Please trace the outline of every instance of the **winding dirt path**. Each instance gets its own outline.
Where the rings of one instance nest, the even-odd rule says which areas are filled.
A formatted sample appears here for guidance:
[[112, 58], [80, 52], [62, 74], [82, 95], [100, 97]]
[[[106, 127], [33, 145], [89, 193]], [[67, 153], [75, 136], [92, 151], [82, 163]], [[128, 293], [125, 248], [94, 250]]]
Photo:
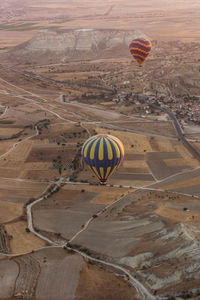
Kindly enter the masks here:
[[0, 115], [0, 119], [4, 118], [6, 115], [7, 111], [9, 107], [8, 106], [6, 107], [5, 108], [4, 112]]
[[69, 250], [72, 250], [77, 253], [90, 260], [99, 263], [109, 266], [121, 271], [126, 275], [128, 280], [131, 284], [131, 285], [135, 287], [139, 295], [140, 294], [142, 297], [142, 299], [147, 300], [156, 300], [161, 299], [163, 298], [153, 296], [136, 278], [134, 278], [128, 270], [118, 265], [111, 263], [107, 262], [103, 260], [92, 257], [89, 255], [84, 253], [79, 250], [75, 249], [72, 247], [65, 247]]
[[23, 143], [23, 142], [32, 138], [38, 135], [39, 133], [37, 126], [35, 126], [36, 133], [35, 134], [24, 139], [13, 144], [11, 148], [6, 152], [0, 156], [0, 160], [6, 156], [16, 148], [18, 144]]

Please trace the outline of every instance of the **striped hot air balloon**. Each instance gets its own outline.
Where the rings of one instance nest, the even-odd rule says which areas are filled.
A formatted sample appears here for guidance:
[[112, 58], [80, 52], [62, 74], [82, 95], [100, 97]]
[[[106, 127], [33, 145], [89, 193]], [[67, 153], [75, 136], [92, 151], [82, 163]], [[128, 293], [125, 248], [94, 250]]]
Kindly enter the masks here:
[[147, 39], [141, 38], [136, 38], [138, 39], [133, 40], [129, 46], [129, 50], [130, 50], [132, 56], [135, 58], [141, 68], [141, 66], [142, 64], [150, 53], [152, 48], [152, 46], [151, 42]]
[[83, 160], [95, 174], [99, 179], [102, 184], [106, 184], [108, 177], [114, 173], [120, 164], [123, 159], [124, 155], [124, 148], [122, 142], [117, 138], [113, 136], [104, 134], [100, 134], [91, 137], [85, 142], [82, 148], [82, 156]]

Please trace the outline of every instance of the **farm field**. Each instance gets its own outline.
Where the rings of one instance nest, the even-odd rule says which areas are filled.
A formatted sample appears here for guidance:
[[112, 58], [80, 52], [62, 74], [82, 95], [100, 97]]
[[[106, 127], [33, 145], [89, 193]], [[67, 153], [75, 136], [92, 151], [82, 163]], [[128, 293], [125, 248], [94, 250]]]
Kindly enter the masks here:
[[[76, 238], [73, 242], [83, 246], [87, 245], [93, 251], [105, 255], [130, 269], [136, 274], [152, 289], [162, 293], [171, 291], [171, 285], [175, 289], [179, 290], [180, 275], [183, 269], [188, 270], [192, 259], [193, 263], [199, 258], [195, 255], [191, 258], [189, 249], [196, 249], [196, 242], [192, 233], [193, 229], [198, 227], [199, 219], [199, 208], [198, 199], [194, 199], [188, 196], [152, 191], [142, 191], [140, 190], [126, 196], [124, 200], [110, 209], [93, 222], [82, 235]], [[156, 262], [164, 259], [165, 255], [169, 256], [166, 262], [166, 272], [163, 273], [163, 264], [156, 266]], [[176, 276], [174, 276], [174, 263], [177, 259], [177, 251], [179, 254], [179, 268], [176, 264]], [[198, 233], [194, 236], [198, 241], [199, 235]], [[184, 210], [184, 207], [188, 207], [188, 211]], [[165, 278], [170, 278], [169, 283]], [[187, 275], [183, 280], [187, 281]], [[178, 250], [177, 243], [179, 244]]]
[[[113, 300], [117, 298], [122, 299], [125, 297], [128, 299], [135, 300], [139, 299], [136, 292], [133, 288], [130, 288], [130, 290], [127, 290], [125, 283], [121, 281], [119, 277], [118, 277], [116, 282], [113, 277], [112, 279], [112, 274], [108, 273], [107, 274], [102, 270], [98, 269], [96, 266], [88, 267], [84, 262], [80, 276], [81, 274], [79, 281], [79, 285], [76, 292], [76, 296], [75, 299], [81, 299], [82, 297], [86, 297], [91, 300], [95, 298], [100, 300], [102, 297], [101, 288], [103, 288], [104, 292], [104, 297], [108, 298], [109, 299], [113, 299]], [[90, 291], [90, 293], [86, 292], [88, 288]], [[92, 290], [90, 285], [92, 282]], [[118, 288], [116, 288], [116, 284], [118, 284]], [[96, 284], [99, 283], [99, 285]]]
[[9, 179], [5, 179], [1, 177], [0, 184], [1, 192], [0, 199], [1, 201], [19, 203], [24, 203], [31, 197], [37, 197], [42, 193], [44, 192], [47, 187], [47, 183], [41, 183], [28, 181], [24, 181]]
[[1, 276], [0, 287], [0, 297], [3, 299], [11, 299], [13, 295], [13, 288], [15, 284], [15, 282], [19, 272], [18, 265], [12, 260], [0, 260], [0, 272]]
[[[101, 299], [102, 291], [102, 287], [104, 287], [105, 297], [112, 299], [116, 299], [117, 295], [117, 290], [120, 295], [121, 300], [124, 294], [131, 299], [137, 299], [137, 294], [135, 289], [131, 287], [119, 277], [116, 277], [108, 271], [102, 269], [101, 266], [97, 266], [90, 264], [79, 255], [77, 254], [71, 254], [62, 249], [51, 248], [40, 250], [34, 253], [18, 257], [8, 261], [0, 261], [0, 274], [4, 274], [4, 280], [1, 280], [0, 285], [0, 296], [5, 299], [10, 299], [14, 295], [15, 297], [20, 294], [25, 296], [28, 295], [35, 295], [37, 299], [43, 298], [48, 296], [48, 299], [64, 299], [62, 298], [71, 299], [72, 295], [74, 299], [78, 300], [85, 296], [86, 290], [87, 290], [87, 299], [93, 299], [95, 294], [96, 299]], [[16, 282], [13, 294], [10, 288], [14, 283], [15, 280]], [[53, 274], [57, 274], [56, 278]]]
[[107, 205], [112, 203], [127, 192], [127, 190], [122, 188], [111, 188], [105, 187], [105, 191], [98, 187], [87, 185], [73, 185], [71, 184], [64, 187], [57, 193], [46, 200], [44, 200], [40, 203], [36, 204], [33, 208], [33, 222], [35, 227], [40, 231], [47, 231], [54, 234], [56, 239], [57, 233], [66, 240], [71, 239], [75, 234], [75, 233], [81, 229], [83, 224], [91, 217], [103, 209]]
[[0, 201], [0, 224], [8, 222], [16, 218], [21, 216], [23, 213], [23, 203], [17, 203], [4, 201]]
[[27, 223], [23, 221], [18, 221], [20, 222], [15, 222], [5, 225], [6, 230], [8, 235], [12, 236], [11, 242], [10, 240], [11, 253], [16, 254], [21, 254], [25, 253], [30, 252], [33, 250], [41, 248], [45, 246], [47, 244], [40, 239], [31, 233], [26, 231], [27, 225]]
[[[37, 178], [49, 180], [55, 178], [58, 173], [58, 167], [56, 164], [56, 160], [61, 159], [65, 165], [65, 170], [69, 169], [71, 162], [77, 151], [76, 143], [84, 140], [84, 137], [87, 137], [87, 133], [78, 126], [78, 127], [62, 124], [54, 124], [49, 128], [47, 128], [48, 121], [43, 121], [38, 124], [39, 132], [33, 130], [33, 122], [28, 116], [29, 122], [29, 128], [25, 128], [18, 138], [18, 139], [11, 138], [8, 140], [1, 140], [2, 147], [1, 148], [2, 154], [0, 158], [0, 175], [7, 178], [37, 179]], [[5, 134], [7, 139], [8, 134], [15, 134], [21, 129], [17, 129], [14, 124], [8, 124], [10, 125], [3, 124], [1, 130]], [[21, 120], [26, 119], [27, 114], [29, 115], [30, 111], [29, 107], [27, 111], [22, 105], [17, 109], [18, 113], [20, 110]], [[16, 109], [13, 113], [12, 108], [7, 112], [11, 115], [16, 115]], [[66, 145], [66, 140], [70, 140], [70, 145]], [[37, 114], [41, 119], [40, 110]], [[70, 175], [70, 170], [64, 173]], [[31, 114], [36, 113], [33, 110]], [[5, 122], [9, 122], [7, 118]]]
[[20, 132], [20, 128], [1, 128], [0, 131], [0, 136], [1, 138], [4, 137], [10, 136], [16, 134]]
[[198, 168], [193, 170], [192, 170], [189, 172], [183, 172], [182, 174], [178, 174], [172, 178], [167, 179], [160, 183], [157, 183], [151, 186], [154, 187], [165, 190], [170, 190], [174, 192], [187, 193], [185, 194], [190, 193], [188, 194], [199, 196], [200, 192], [199, 187], [199, 179], [200, 169]]
[[116, 122], [112, 124], [119, 127], [121, 127], [123, 130], [123, 127], [134, 131], [139, 131], [148, 132], [153, 134], [160, 135], [158, 134], [165, 136], [165, 135], [169, 137], [175, 137], [176, 135], [173, 126], [168, 122], [161, 122], [163, 121], [158, 122], [158, 120], [155, 124], [155, 121], [147, 120], [141, 120], [140, 118], [139, 122], [135, 121], [123, 122]]

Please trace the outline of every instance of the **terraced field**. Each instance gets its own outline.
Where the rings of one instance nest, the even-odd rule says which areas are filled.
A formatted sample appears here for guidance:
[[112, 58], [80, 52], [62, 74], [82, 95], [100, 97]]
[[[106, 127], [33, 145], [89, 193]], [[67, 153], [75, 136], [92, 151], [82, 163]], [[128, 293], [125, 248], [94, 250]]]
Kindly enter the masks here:
[[17, 263], [19, 266], [20, 272], [17, 278], [15, 286], [14, 297], [21, 297], [25, 299], [31, 299], [34, 295], [37, 282], [40, 271], [40, 267], [38, 262], [30, 255], [31, 256], [21, 256], [14, 259]]

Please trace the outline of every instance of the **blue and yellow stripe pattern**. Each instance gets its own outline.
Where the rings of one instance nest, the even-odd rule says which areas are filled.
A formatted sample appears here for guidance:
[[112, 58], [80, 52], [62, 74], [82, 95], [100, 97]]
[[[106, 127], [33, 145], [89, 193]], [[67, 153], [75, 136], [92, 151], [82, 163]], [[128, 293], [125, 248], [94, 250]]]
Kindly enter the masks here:
[[96, 135], [89, 138], [84, 144], [82, 148], [82, 158], [83, 160], [101, 181], [101, 183], [105, 183], [110, 175], [112, 175], [120, 164], [124, 157], [124, 148], [122, 142], [117, 138], [113, 136], [104, 134], [99, 134], [101, 135]]
[[147, 39], [142, 38], [138, 38], [134, 40], [133, 40], [130, 45], [129, 48], [130, 51], [132, 56], [135, 58], [139, 65], [140, 67], [142, 64], [150, 53], [152, 48], [152, 46], [151, 42]]

